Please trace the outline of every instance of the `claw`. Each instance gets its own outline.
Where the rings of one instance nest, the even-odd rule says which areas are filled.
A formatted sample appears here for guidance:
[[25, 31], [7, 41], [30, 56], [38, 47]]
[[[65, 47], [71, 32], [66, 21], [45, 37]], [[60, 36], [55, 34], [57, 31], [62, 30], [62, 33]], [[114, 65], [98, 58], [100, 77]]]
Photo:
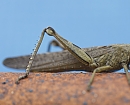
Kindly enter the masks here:
[[87, 87], [87, 91], [90, 91], [91, 89], [91, 85], [88, 85]]
[[129, 86], [130, 84], [130, 77], [128, 73], [128, 71], [129, 69], [127, 64], [126, 63], [122, 63], [122, 65], [124, 69], [124, 70], [126, 73], [126, 77], [128, 81]]

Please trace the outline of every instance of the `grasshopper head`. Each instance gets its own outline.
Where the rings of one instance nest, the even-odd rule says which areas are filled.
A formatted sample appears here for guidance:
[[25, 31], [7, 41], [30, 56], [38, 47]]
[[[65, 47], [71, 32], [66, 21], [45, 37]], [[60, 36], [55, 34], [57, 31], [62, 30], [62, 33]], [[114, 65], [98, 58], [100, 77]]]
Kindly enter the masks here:
[[51, 27], [47, 27], [45, 30], [45, 31], [48, 35], [52, 36], [56, 33], [54, 29]]

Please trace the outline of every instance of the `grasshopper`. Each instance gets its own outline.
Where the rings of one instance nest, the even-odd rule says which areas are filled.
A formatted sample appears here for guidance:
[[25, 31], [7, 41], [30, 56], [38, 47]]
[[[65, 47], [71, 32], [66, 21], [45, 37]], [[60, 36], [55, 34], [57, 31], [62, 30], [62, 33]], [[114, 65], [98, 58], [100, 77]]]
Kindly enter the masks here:
[[[93, 82], [94, 78], [96, 73], [105, 72], [110, 72], [124, 68], [125, 73], [126, 71], [126, 75], [128, 82], [129, 85], [130, 83], [130, 77], [128, 74], [129, 67], [130, 61], [130, 44], [116, 44], [107, 46], [103, 46], [86, 48], [82, 49], [76, 45], [68, 41], [62, 37], [51, 27], [48, 27], [44, 29], [41, 35], [40, 39], [37, 44], [31, 56], [24, 56], [13, 58], [8, 58], [4, 60], [3, 64], [9, 67], [20, 69], [26, 68], [26, 71], [25, 75], [20, 76], [17, 80], [16, 83], [18, 84], [20, 80], [28, 77], [30, 71], [31, 72], [57, 72], [71, 70], [85, 70], [89, 72], [92, 72], [92, 75], [89, 82], [88, 81], [87, 91], [89, 91]], [[43, 39], [45, 33], [46, 33], [50, 36], [54, 36], [58, 41], [59, 42], [53, 42], [49, 45], [50, 47], [53, 43], [56, 46], [61, 46], [65, 50], [61, 52], [50, 53], [42, 54], [37, 54], [38, 50]], [[27, 62], [30, 57], [30, 59], [28, 65], [26, 66]], [[48, 51], [50, 48], [49, 46], [49, 48]], [[34, 61], [35, 63], [32, 62]]]

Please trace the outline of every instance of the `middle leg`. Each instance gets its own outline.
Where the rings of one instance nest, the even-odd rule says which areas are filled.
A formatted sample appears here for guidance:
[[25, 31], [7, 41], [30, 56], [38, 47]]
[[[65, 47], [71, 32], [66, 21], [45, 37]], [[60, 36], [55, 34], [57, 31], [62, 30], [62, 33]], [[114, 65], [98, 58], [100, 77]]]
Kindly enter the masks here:
[[91, 86], [93, 82], [95, 74], [101, 72], [111, 70], [114, 68], [112, 67], [108, 65], [109, 66], [104, 66], [96, 68], [93, 72], [88, 84], [87, 89], [87, 91], [90, 91]]

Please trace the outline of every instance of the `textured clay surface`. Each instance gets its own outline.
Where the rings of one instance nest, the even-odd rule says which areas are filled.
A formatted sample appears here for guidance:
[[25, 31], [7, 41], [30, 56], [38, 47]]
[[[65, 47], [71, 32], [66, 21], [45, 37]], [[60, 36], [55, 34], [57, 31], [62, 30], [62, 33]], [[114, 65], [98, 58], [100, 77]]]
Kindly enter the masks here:
[[94, 82], [92, 85], [92, 88], [90, 92], [86, 92], [86, 87], [91, 75], [91, 73], [31, 73], [28, 78], [21, 81], [19, 85], [15, 85], [15, 81], [19, 75], [20, 76], [23, 73], [0, 73], [0, 105], [130, 105], [130, 87], [127, 82], [125, 74], [115, 73], [97, 73], [95, 77]]

